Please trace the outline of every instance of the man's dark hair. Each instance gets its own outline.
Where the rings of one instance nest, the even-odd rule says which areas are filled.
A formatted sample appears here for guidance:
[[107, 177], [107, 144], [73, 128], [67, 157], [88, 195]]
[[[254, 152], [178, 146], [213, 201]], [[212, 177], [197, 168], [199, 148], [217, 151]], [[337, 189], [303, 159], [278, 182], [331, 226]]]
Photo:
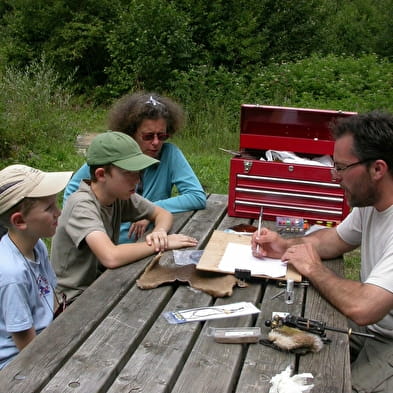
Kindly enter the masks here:
[[353, 153], [361, 160], [367, 160], [365, 159], [375, 160], [379, 159], [384, 160], [387, 164], [390, 172], [393, 176], [393, 115], [389, 113], [378, 111], [372, 111], [372, 112], [341, 118], [337, 122], [332, 125], [332, 136], [336, 139], [348, 134], [353, 135], [354, 145], [354, 149]]

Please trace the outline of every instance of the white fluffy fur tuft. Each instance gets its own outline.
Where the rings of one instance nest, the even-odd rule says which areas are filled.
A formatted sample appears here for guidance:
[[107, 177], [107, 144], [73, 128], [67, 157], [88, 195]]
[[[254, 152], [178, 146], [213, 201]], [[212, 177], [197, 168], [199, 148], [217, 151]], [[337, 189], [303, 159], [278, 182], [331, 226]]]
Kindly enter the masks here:
[[310, 392], [314, 385], [307, 385], [307, 379], [312, 378], [314, 376], [310, 373], [296, 374], [298, 375], [291, 376], [291, 367], [289, 366], [282, 372], [272, 377], [270, 381], [272, 385], [268, 393], [297, 393]]

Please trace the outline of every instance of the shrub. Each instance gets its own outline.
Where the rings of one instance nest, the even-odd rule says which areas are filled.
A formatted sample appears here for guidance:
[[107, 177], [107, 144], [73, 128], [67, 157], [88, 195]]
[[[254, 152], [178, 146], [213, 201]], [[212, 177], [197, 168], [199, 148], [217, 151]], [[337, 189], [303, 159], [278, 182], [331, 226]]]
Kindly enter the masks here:
[[119, 16], [119, 21], [108, 35], [107, 46], [112, 62], [105, 70], [109, 78], [109, 82], [105, 87], [111, 96], [115, 96], [135, 88], [144, 88], [148, 90], [166, 89], [172, 78], [172, 70], [186, 70], [192, 59], [195, 48], [192, 42], [187, 16], [180, 12], [169, 2], [164, 2], [160, 0], [148, 0], [141, 2], [137, 0], [132, 0], [129, 6]]
[[330, 55], [323, 57], [317, 54], [293, 63], [274, 64], [264, 68], [254, 76], [249, 91], [249, 97], [260, 103], [291, 106], [352, 111], [367, 111], [375, 109], [393, 110], [393, 70], [392, 63], [373, 54], [366, 54], [357, 58], [350, 56], [338, 56]]
[[191, 71], [176, 74], [176, 79], [171, 90], [184, 104], [193, 117], [209, 112], [208, 105], [216, 105], [225, 109], [227, 119], [237, 120], [238, 109], [242, 103], [327, 109], [353, 111], [367, 111], [375, 109], [393, 110], [393, 68], [392, 63], [373, 54], [365, 54], [358, 58], [351, 56], [340, 56], [330, 55], [323, 57], [317, 54], [295, 62], [273, 64], [257, 69], [252, 73], [239, 75], [228, 71], [221, 67], [216, 70], [208, 66], [195, 67]]
[[[3, 164], [15, 162], [22, 162], [39, 166], [44, 162], [51, 167], [62, 167], [62, 161], [66, 153], [61, 151], [69, 141], [74, 139], [76, 131], [72, 127], [69, 121], [69, 102], [71, 94], [66, 87], [59, 84], [59, 77], [44, 58], [21, 70], [9, 66], [0, 77], [0, 114], [1, 118], [0, 129], [0, 154]], [[45, 160], [41, 161], [44, 156]]]

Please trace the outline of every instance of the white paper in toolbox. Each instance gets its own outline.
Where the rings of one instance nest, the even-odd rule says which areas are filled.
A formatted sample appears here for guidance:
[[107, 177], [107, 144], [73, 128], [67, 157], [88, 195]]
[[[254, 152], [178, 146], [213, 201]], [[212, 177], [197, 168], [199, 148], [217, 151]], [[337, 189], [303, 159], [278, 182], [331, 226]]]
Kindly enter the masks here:
[[267, 150], [265, 154], [267, 161], [281, 161], [285, 163], [290, 163], [306, 165], [325, 166], [331, 167], [335, 165], [331, 157], [332, 156], [327, 155], [316, 157], [312, 159], [308, 159], [297, 156], [295, 153], [286, 151]]

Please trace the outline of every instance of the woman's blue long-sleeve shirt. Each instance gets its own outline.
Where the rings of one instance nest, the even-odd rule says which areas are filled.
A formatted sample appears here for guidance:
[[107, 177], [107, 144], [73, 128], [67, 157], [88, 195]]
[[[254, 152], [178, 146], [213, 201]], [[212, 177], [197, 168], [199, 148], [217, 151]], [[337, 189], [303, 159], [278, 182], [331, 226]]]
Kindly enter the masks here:
[[[142, 186], [143, 184], [142, 196], [159, 206], [173, 213], [177, 213], [186, 211], [204, 209], [206, 206], [206, 195], [197, 177], [188, 162], [179, 148], [170, 143], [164, 143], [162, 147], [159, 159], [161, 163], [149, 167], [144, 170], [142, 174]], [[84, 164], [73, 176], [65, 189], [63, 203], [65, 202], [69, 195], [78, 189], [81, 179], [90, 179], [90, 173], [88, 165]], [[130, 223], [123, 223], [121, 227], [119, 243], [124, 243], [132, 241], [128, 237], [128, 232]], [[177, 187], [178, 195], [171, 197], [173, 187]]]

